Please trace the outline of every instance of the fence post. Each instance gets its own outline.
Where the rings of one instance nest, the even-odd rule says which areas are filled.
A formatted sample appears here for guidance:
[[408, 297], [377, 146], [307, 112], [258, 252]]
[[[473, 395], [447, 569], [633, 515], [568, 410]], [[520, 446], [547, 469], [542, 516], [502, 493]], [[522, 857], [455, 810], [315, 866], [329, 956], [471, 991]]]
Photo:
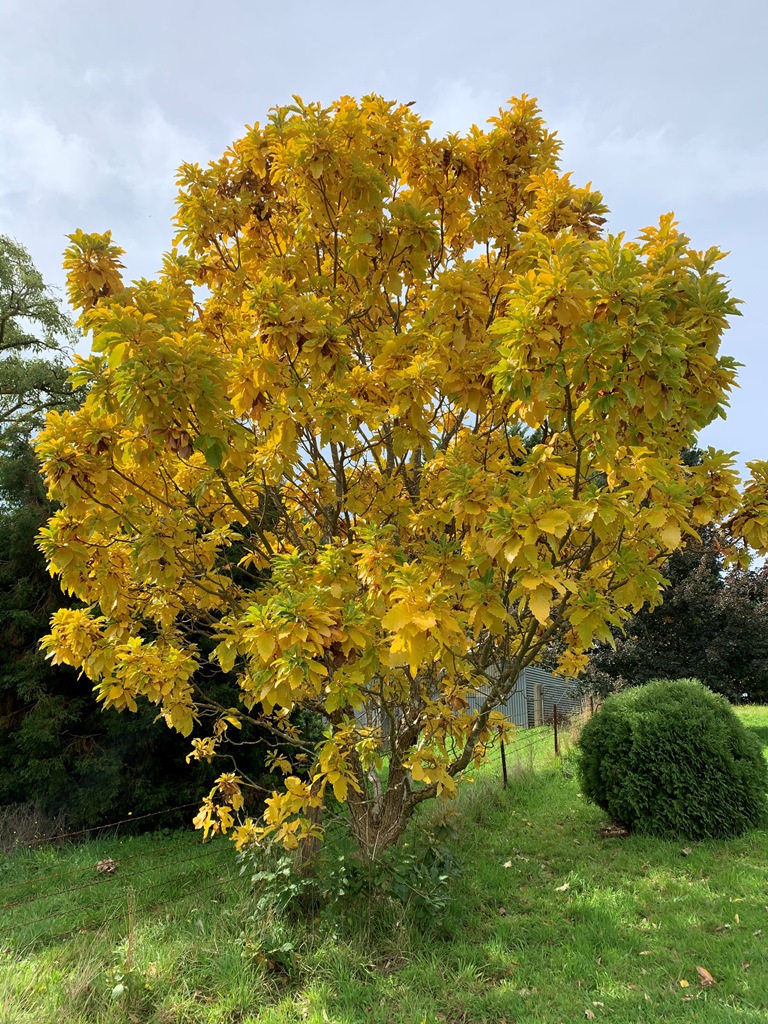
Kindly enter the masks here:
[[534, 688], [534, 727], [541, 727], [544, 723], [544, 711], [543, 688], [542, 683], [537, 683]]
[[594, 715], [594, 699], [593, 695], [590, 695], [590, 715]]
[[502, 738], [502, 732], [501, 727], [499, 727], [501, 757], [503, 784], [503, 788], [507, 788], [508, 779], [504, 739]]
[[557, 705], [553, 704], [553, 720], [554, 742], [554, 751], [556, 756], [559, 756], [558, 727], [558, 720]]

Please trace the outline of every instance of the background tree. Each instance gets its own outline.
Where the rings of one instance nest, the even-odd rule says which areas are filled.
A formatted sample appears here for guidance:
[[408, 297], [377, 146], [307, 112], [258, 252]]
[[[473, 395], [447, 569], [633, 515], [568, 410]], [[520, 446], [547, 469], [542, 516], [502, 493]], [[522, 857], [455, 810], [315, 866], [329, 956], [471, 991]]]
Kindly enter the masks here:
[[[194, 799], [201, 787], [212, 782], [209, 766], [199, 764], [191, 774], [185, 763], [186, 743], [179, 735], [158, 730], [153, 723], [157, 711], [146, 700], [130, 722], [95, 701], [90, 680], [66, 666], [52, 666], [38, 648], [55, 610], [73, 605], [62, 593], [35, 544], [36, 534], [56, 509], [47, 498], [30, 437], [41, 426], [47, 409], [76, 408], [84, 396], [69, 385], [66, 346], [75, 340], [74, 328], [21, 245], [0, 235], [0, 638], [0, 803], [33, 802], [49, 813], [64, 811], [72, 827], [86, 827], [119, 817], [163, 810]], [[227, 686], [219, 673], [208, 685]], [[247, 763], [258, 775], [259, 765], [251, 756]]]
[[[768, 543], [767, 465], [759, 462], [742, 497], [730, 456], [711, 450], [693, 467], [679, 455], [723, 408], [735, 374], [733, 360], [717, 354], [721, 334], [736, 307], [717, 268], [720, 251], [697, 252], [668, 215], [634, 242], [604, 234], [601, 196], [557, 171], [558, 143], [529, 97], [514, 101], [482, 130], [436, 140], [414, 110], [374, 97], [276, 109], [209, 167], [181, 167], [177, 243], [156, 280], [124, 285], [112, 236], [75, 233], [66, 257], [70, 294], [94, 347], [74, 376], [90, 389], [79, 411], [52, 415], [38, 444], [51, 496], [63, 505], [44, 532], [43, 546], [52, 568], [86, 607], [56, 612], [47, 646], [57, 663], [73, 664], [93, 680], [105, 705], [134, 711], [142, 695], [157, 705], [168, 724], [185, 735], [204, 723], [208, 734], [193, 739], [194, 757], [213, 760], [246, 721], [257, 723], [273, 737], [272, 761], [285, 773], [284, 786], [268, 800], [260, 825], [247, 817], [233, 831], [239, 845], [260, 834], [294, 846], [317, 834], [319, 813], [330, 794], [346, 805], [350, 827], [367, 856], [396, 841], [419, 802], [455, 792], [458, 779], [496, 736], [496, 706], [553, 638], [564, 638], [563, 670], [583, 669], [587, 651], [631, 612], [658, 601], [664, 561], [693, 529], [730, 516], [733, 530], [759, 546]], [[229, 829], [242, 806], [242, 778], [224, 771], [195, 820], [204, 830]], [[209, 656], [200, 638], [209, 637], [213, 658], [239, 687], [239, 701], [227, 707], [200, 682], [199, 667]], [[296, 708], [323, 718], [322, 741], [309, 745], [291, 723]], [[488, 697], [472, 712], [466, 696], [484, 682]], [[529, 447], [520, 438], [521, 424], [539, 434]]]
[[49, 409], [71, 407], [73, 395], [63, 354], [76, 337], [71, 321], [61, 309], [56, 297], [45, 284], [26, 250], [8, 236], [0, 235], [0, 449], [15, 442], [16, 438], [25, 439], [42, 424], [43, 414]]
[[598, 643], [583, 678], [589, 690], [602, 694], [659, 678], [696, 678], [731, 701], [768, 702], [768, 567], [749, 569], [735, 567], [725, 572], [722, 540], [714, 530], [702, 530], [700, 540], [689, 542], [671, 557], [664, 570], [669, 583], [661, 606], [643, 608], [614, 636], [614, 645]]

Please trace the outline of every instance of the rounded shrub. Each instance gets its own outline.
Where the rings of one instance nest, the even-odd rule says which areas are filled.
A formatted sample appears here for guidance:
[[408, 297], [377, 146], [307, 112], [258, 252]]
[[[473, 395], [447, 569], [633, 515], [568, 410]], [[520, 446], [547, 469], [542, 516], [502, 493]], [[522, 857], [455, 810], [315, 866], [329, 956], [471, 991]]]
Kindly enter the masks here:
[[579, 771], [583, 794], [615, 819], [637, 833], [664, 837], [721, 838], [740, 835], [765, 821], [768, 769], [757, 740], [742, 724], [725, 698], [714, 694], [696, 680], [684, 679], [675, 681], [659, 680], [611, 696], [584, 726], [579, 742]]

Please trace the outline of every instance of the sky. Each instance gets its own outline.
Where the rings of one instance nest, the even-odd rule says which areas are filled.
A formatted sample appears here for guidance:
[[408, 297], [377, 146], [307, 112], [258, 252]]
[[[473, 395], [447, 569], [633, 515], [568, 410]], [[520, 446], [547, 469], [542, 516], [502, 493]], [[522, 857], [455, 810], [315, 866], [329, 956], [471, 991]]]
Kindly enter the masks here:
[[561, 168], [601, 190], [611, 211], [608, 228], [632, 236], [671, 209], [698, 249], [717, 245], [731, 254], [722, 266], [743, 306], [722, 347], [744, 365], [728, 418], [707, 428], [700, 442], [740, 453], [740, 462], [768, 457], [768, 289], [764, 284], [764, 248], [768, 233], [768, 4], [763, 0], [647, 0], [643, 4], [603, 0], [472, 1], [393, 0], [380, 4], [356, 0], [202, 3], [197, 0], [130, 0], [122, 5], [80, 0], [0, 0], [0, 231], [25, 244], [47, 281], [63, 290], [61, 255], [72, 230], [113, 231], [130, 278], [154, 275], [171, 241], [175, 170], [181, 162], [215, 159], [253, 121], [264, 121], [270, 107], [288, 102], [292, 94], [327, 103], [341, 95], [379, 94], [412, 102], [439, 135], [481, 124], [513, 95], [532, 94], [564, 144]]

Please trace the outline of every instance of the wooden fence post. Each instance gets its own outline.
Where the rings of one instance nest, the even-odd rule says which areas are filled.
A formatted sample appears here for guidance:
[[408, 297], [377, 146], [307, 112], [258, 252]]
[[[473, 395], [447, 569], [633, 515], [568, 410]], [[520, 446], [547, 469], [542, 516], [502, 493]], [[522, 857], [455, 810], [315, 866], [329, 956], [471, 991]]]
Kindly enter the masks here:
[[[502, 766], [503, 788], [507, 788], [508, 779], [504, 739], [500, 737], [501, 762]], [[499, 735], [502, 737], [501, 727], [499, 727]]]
[[553, 704], [553, 720], [554, 742], [554, 751], [556, 756], [559, 756], [558, 727], [558, 720], [557, 705]]

